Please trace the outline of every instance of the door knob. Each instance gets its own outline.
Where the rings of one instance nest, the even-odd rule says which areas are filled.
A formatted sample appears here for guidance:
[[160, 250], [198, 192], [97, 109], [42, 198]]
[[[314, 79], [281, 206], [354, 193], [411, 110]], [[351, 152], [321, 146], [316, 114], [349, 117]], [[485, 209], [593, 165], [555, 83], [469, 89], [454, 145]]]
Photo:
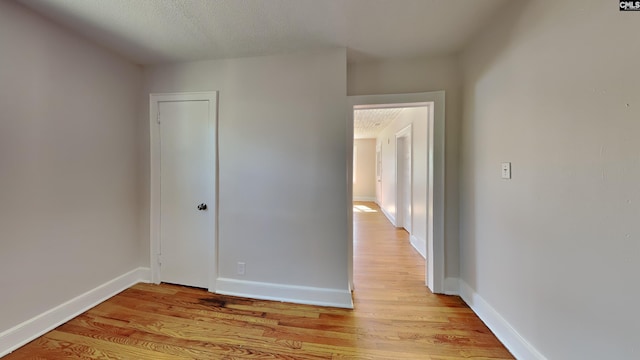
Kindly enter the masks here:
[[207, 204], [203, 203], [202, 203], [198, 205], [197, 208], [198, 210], [202, 211], [207, 209]]

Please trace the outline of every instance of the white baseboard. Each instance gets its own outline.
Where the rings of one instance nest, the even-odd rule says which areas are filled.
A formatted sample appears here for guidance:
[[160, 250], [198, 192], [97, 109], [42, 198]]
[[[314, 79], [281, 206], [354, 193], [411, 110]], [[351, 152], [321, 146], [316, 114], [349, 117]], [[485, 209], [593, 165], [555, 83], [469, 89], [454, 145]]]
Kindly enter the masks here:
[[388, 219], [392, 224], [395, 228], [396, 225], [396, 222], [395, 217], [394, 217], [387, 212], [381, 205], [380, 208], [383, 213]]
[[457, 278], [452, 278], [450, 277], [445, 279], [444, 288], [444, 294], [449, 295], [460, 295], [460, 290], [459, 279]]
[[422, 257], [426, 259], [426, 240], [416, 236], [412, 235], [410, 237], [410, 242], [411, 244], [414, 248]]
[[232, 279], [226, 278], [218, 278], [216, 282], [216, 293], [226, 295], [237, 296], [257, 299], [278, 301], [312, 305], [335, 307], [353, 309], [352, 293], [348, 289], [341, 290], [337, 289], [285, 285]]
[[546, 360], [548, 359], [544, 356], [527, 341], [488, 303], [465, 282], [459, 279], [460, 291], [460, 295], [463, 299], [513, 355], [516, 359], [523, 360]]
[[373, 202], [376, 202], [376, 198], [375, 197], [357, 196], [353, 196], [353, 201]]
[[128, 272], [93, 289], [30, 319], [14, 327], [0, 333], [0, 357], [4, 356], [42, 335], [77, 316], [126, 289], [137, 283], [150, 281], [150, 269], [141, 267]]

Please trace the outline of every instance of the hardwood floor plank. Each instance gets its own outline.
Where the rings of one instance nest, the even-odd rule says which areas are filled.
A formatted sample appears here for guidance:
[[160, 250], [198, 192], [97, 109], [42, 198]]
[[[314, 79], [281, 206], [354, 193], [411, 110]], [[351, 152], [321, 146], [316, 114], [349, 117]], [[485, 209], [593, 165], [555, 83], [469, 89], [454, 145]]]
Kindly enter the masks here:
[[[231, 344], [225, 341], [210, 339], [206, 341], [185, 339], [142, 332], [135, 332], [122, 337], [120, 330], [107, 328], [103, 325], [91, 326], [80, 326], [68, 327], [59, 330], [77, 335], [132, 346], [145, 348], [181, 358], [208, 359], [216, 359], [231, 356], [254, 359], [252, 358], [295, 359], [295, 354], [287, 350], [296, 348], [291, 346], [275, 346], [258, 339], [238, 344]], [[308, 354], [307, 359], [326, 359], [326, 356]], [[268, 351], [258, 349], [262, 347]]]
[[491, 332], [459, 297], [432, 294], [425, 286], [424, 260], [411, 246], [406, 232], [391, 225], [374, 203], [357, 203], [371, 208], [372, 212], [354, 213], [354, 310], [322, 307], [240, 298], [209, 293], [202, 289], [169, 284], [137, 284], [8, 355], [5, 360], [30, 359], [246, 359], [357, 360], [423, 359], [430, 360], [477, 359], [514, 359]]

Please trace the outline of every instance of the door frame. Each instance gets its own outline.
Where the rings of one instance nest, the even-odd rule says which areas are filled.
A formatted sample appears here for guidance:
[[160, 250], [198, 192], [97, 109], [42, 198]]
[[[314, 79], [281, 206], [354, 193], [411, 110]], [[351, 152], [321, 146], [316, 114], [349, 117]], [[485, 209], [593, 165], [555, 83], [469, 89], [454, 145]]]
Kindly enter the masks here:
[[161, 102], [196, 101], [208, 101], [213, 110], [209, 112], [209, 124], [214, 163], [212, 164], [214, 172], [213, 196], [210, 207], [214, 212], [212, 228], [210, 233], [211, 239], [208, 250], [211, 261], [209, 269], [208, 291], [215, 293], [218, 261], [217, 257], [218, 249], [218, 148], [217, 140], [218, 126], [218, 92], [213, 90], [208, 92], [160, 93], [150, 94], [150, 181], [150, 256], [151, 282], [157, 284], [161, 282], [160, 269], [160, 252], [161, 218], [160, 214], [161, 196], [161, 174], [160, 170], [161, 158], [160, 128], [158, 107]]
[[389, 107], [406, 107], [416, 103], [420, 103], [429, 107], [428, 135], [429, 147], [427, 170], [428, 168], [427, 239], [426, 285], [434, 293], [445, 294], [445, 257], [444, 253], [445, 241], [444, 235], [445, 207], [445, 91], [440, 91], [417, 93], [347, 96], [347, 155], [346, 159], [347, 173], [347, 197], [346, 201], [348, 221], [348, 259], [349, 282], [350, 288], [354, 290], [353, 281], [353, 209], [352, 200], [353, 194], [352, 177], [352, 160], [354, 116], [353, 114], [354, 108], [379, 105], [385, 105]]
[[[400, 167], [400, 155], [404, 156], [404, 149], [402, 150], [402, 154], [399, 153], [399, 139], [405, 138], [403, 144], [408, 136], [411, 139], [410, 152], [411, 163], [409, 164], [410, 168], [409, 187], [411, 213], [409, 221], [411, 230], [405, 229], [411, 234], [413, 227], [413, 147], [412, 124], [410, 124], [395, 133], [396, 142], [395, 145], [396, 154], [396, 159], [395, 163], [396, 167], [396, 227], [400, 228], [404, 228], [406, 215], [404, 209], [406, 205], [402, 199], [404, 196], [404, 184], [400, 186], [400, 181], [403, 177], [399, 170], [403, 170], [403, 175], [405, 169]], [[407, 166], [403, 159], [402, 166]], [[401, 204], [404, 207], [401, 211]], [[401, 189], [403, 193], [401, 195]]]

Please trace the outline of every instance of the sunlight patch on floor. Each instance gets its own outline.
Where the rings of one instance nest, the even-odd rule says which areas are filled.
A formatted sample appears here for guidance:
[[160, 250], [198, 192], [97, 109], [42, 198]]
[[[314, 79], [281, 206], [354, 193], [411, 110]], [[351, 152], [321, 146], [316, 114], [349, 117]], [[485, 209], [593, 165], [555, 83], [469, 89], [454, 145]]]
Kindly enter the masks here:
[[378, 211], [365, 205], [354, 205], [353, 208], [353, 212], [359, 212], [374, 213]]

